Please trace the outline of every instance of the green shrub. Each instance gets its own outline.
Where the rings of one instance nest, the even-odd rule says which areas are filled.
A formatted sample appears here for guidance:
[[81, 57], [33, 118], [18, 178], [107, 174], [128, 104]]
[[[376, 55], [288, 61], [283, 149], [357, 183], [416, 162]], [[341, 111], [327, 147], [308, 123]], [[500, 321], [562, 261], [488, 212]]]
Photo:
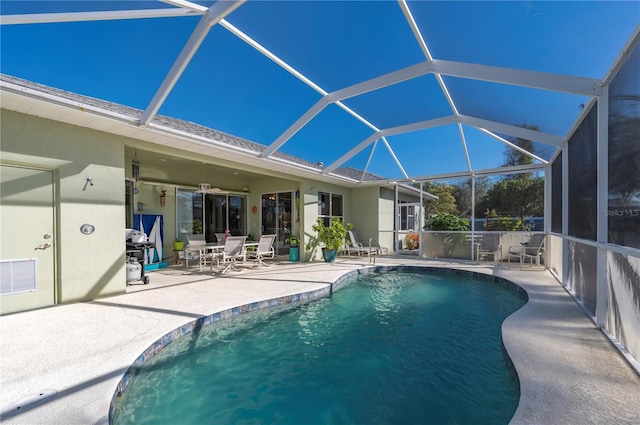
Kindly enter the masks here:
[[310, 240], [306, 246], [306, 250], [311, 250], [321, 244], [323, 244], [328, 250], [340, 250], [344, 244], [344, 241], [347, 235], [347, 230], [351, 228], [351, 224], [344, 225], [338, 217], [332, 217], [329, 226], [325, 226], [322, 218], [318, 218], [316, 222], [311, 228], [318, 234]]
[[515, 231], [523, 229], [522, 224], [522, 220], [518, 218], [506, 217], [498, 215], [495, 210], [486, 211], [485, 215], [487, 218], [484, 224], [485, 229], [491, 231]]
[[439, 213], [429, 219], [425, 228], [429, 230], [446, 231], [470, 231], [470, 220], [466, 218], [462, 218], [452, 214], [448, 213]]

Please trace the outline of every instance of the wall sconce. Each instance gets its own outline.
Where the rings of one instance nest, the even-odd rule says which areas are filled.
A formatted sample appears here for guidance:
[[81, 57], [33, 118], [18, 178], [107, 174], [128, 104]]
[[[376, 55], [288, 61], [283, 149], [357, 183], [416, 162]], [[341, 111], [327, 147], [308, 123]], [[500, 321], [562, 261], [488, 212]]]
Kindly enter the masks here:
[[247, 186], [243, 186], [242, 189], [243, 191], [247, 192], [249, 191], [249, 187]]

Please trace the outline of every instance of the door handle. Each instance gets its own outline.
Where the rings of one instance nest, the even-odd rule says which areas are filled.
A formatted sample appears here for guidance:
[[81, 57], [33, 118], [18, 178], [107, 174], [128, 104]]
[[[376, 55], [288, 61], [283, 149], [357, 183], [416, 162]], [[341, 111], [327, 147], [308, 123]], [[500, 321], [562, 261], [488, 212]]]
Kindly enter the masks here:
[[51, 247], [53, 245], [50, 243], [44, 243], [40, 245], [39, 245], [34, 249], [36, 250], [44, 250]]

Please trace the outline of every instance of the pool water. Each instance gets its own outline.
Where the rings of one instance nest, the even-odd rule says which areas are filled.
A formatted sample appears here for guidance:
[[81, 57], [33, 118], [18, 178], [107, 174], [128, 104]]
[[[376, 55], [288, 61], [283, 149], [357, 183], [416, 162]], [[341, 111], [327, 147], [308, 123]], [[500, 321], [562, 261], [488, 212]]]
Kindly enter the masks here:
[[146, 364], [132, 380], [120, 401], [114, 420], [115, 424], [419, 424], [507, 424], [514, 413], [520, 395], [502, 352], [501, 325], [505, 318], [526, 303], [526, 296], [515, 289], [486, 279], [461, 276], [451, 273], [428, 273], [408, 271], [356, 275], [331, 297], [292, 308], [252, 312], [205, 327], [175, 342]]

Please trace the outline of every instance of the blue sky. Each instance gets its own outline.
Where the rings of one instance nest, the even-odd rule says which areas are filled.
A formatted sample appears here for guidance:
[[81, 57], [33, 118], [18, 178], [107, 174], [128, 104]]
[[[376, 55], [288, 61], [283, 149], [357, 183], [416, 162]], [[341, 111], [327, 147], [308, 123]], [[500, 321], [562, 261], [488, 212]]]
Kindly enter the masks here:
[[[640, 21], [640, 2], [408, 2], [433, 58], [602, 79]], [[145, 110], [198, 21], [197, 17], [1, 26], [0, 69], [3, 73]], [[331, 1], [248, 1], [226, 19], [327, 91], [330, 92], [426, 60], [396, 1]], [[269, 145], [322, 96], [219, 25], [214, 26], [160, 110], [160, 114], [185, 119]], [[538, 125], [542, 131], [565, 137], [580, 112], [579, 105], [588, 102], [586, 97], [444, 76], [444, 81], [461, 114], [516, 125]], [[432, 74], [346, 100], [345, 104], [380, 129], [451, 115], [451, 108]], [[373, 133], [371, 129], [338, 107], [331, 104], [280, 149], [314, 162], [330, 164]], [[467, 166], [457, 125], [388, 137], [389, 143], [410, 177], [465, 171]], [[170, 7], [160, 2], [52, 1], [1, 1], [1, 15], [11, 14]], [[502, 161], [503, 145], [476, 129], [463, 126], [472, 166], [475, 170], [497, 167]], [[391, 178], [402, 176], [382, 142], [377, 144], [368, 171]], [[363, 169], [368, 161], [373, 144], [345, 164]], [[550, 155], [554, 149], [547, 148], [537, 153]]]

